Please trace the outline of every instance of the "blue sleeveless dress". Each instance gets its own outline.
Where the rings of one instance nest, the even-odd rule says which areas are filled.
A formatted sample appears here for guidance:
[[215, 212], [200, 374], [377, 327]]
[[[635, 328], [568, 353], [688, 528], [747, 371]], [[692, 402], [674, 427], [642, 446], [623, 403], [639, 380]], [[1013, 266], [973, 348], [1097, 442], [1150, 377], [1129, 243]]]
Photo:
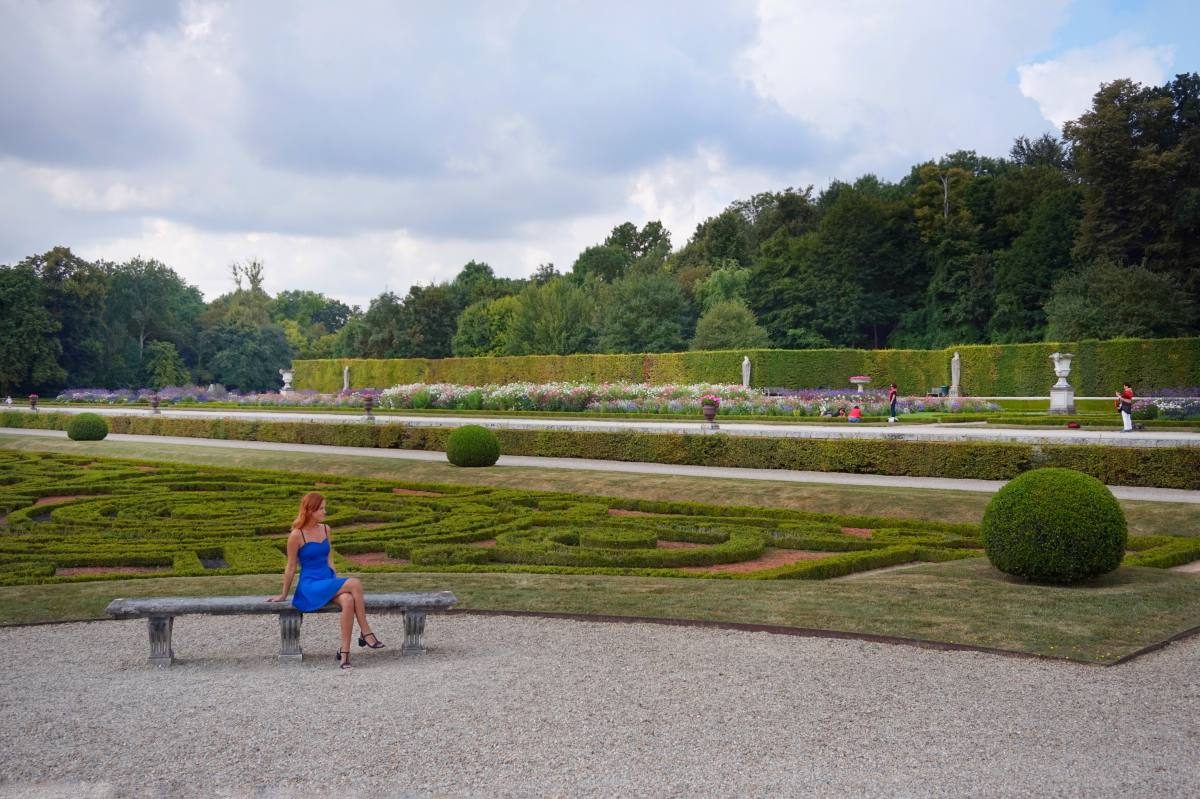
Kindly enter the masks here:
[[328, 604], [340, 590], [347, 578], [339, 578], [329, 564], [330, 545], [328, 535], [322, 542], [305, 542], [297, 552], [301, 570], [299, 580], [292, 599], [293, 606], [300, 611], [307, 612], [315, 611]]

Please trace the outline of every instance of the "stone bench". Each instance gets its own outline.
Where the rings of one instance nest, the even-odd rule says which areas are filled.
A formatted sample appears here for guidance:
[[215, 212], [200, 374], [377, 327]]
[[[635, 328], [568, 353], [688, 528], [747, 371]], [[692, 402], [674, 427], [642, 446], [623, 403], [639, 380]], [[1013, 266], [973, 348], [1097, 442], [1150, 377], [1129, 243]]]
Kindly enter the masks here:
[[[194, 614], [218, 615], [275, 614], [279, 617], [281, 640], [280, 659], [286, 662], [300, 662], [303, 656], [300, 644], [300, 629], [304, 614], [294, 608], [289, 601], [268, 602], [261, 596], [219, 596], [215, 597], [151, 597], [130, 599], [122, 598], [114, 599], [105, 610], [114, 619], [147, 618], [150, 648], [149, 663], [159, 666], [170, 666], [173, 661], [172, 637], [173, 621], [176, 616]], [[368, 593], [364, 595], [367, 612], [371, 614], [388, 613], [403, 613], [405, 632], [401, 654], [422, 654], [426, 651], [423, 641], [426, 613], [447, 610], [457, 603], [457, 598], [451, 591], [428, 593]], [[314, 612], [323, 613], [341, 612], [341, 608], [332, 602]]]

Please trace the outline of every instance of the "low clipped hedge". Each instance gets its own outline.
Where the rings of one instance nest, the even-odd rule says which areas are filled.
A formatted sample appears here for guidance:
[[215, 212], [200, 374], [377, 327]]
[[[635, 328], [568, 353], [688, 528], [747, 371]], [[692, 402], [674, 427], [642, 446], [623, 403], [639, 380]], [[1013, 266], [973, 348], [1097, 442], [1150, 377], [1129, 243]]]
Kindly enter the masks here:
[[453, 430], [446, 439], [446, 452], [449, 462], [459, 467], [485, 467], [495, 465], [500, 454], [500, 444], [495, 434], [490, 429], [477, 425], [464, 425]]
[[96, 441], [103, 440], [107, 436], [109, 431], [108, 426], [103, 417], [94, 413], [81, 413], [74, 416], [67, 425], [66, 431], [69, 439], [79, 441]]
[[[931, 442], [884, 440], [834, 440], [653, 433], [502, 429], [495, 432], [504, 453], [519, 455], [747, 468], [785, 469], [907, 476], [1006, 480], [1038, 467], [1066, 467], [1092, 475], [1106, 484], [1200, 490], [1200, 447], [1124, 447], [1097, 445], [1036, 445], [990, 442]], [[374, 424], [264, 421], [227, 418], [171, 418], [143, 416], [110, 416], [112, 432], [237, 440], [279, 441], [292, 443], [444, 451], [451, 428], [419, 427], [396, 423]], [[0, 427], [63, 429], [73, 415], [62, 413], [28, 413], [0, 411]]]
[[590, 548], [613, 549], [645, 549], [657, 547], [658, 536], [653, 532], [648, 532], [632, 529], [627, 530], [594, 530], [582, 531], [579, 536], [579, 546]]
[[1012, 480], [995, 495], [986, 508], [981, 526], [986, 555], [996, 568], [1008, 574], [1034, 581], [1067, 584], [1109, 573], [1119, 566], [1124, 555], [1128, 537], [1125, 517], [1118, 502], [1106, 486], [1094, 478], [1071, 469], [1048, 468], [1031, 471]]

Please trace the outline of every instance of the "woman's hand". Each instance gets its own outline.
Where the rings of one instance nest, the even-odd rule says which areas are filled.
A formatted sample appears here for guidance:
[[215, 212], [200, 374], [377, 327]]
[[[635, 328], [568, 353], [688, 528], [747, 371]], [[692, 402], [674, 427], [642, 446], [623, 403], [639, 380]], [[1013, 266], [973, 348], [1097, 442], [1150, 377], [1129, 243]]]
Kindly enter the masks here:
[[278, 602], [282, 601], [286, 599], [286, 593], [281, 593], [281, 594], [274, 596], [266, 598], [266, 602]]

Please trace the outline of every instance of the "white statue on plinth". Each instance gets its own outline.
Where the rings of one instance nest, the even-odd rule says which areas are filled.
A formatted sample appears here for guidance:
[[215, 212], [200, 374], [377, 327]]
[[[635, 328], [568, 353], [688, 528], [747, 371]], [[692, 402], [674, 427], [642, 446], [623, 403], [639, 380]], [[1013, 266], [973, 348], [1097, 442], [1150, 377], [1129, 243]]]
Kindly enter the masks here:
[[1073, 354], [1069, 353], [1054, 352], [1049, 356], [1054, 365], [1054, 371], [1059, 380], [1050, 388], [1050, 413], [1070, 414], [1075, 412], [1074, 389], [1067, 381], [1070, 370]]
[[350, 388], [350, 369], [349, 365], [345, 365], [343, 369], [343, 391], [349, 392]]
[[742, 382], [743, 387], [749, 388], [750, 384], [751, 362], [748, 356], [744, 356], [741, 366]]
[[949, 397], [960, 397], [960, 385], [961, 363], [959, 352], [955, 351], [951, 360], [951, 385], [949, 391]]

